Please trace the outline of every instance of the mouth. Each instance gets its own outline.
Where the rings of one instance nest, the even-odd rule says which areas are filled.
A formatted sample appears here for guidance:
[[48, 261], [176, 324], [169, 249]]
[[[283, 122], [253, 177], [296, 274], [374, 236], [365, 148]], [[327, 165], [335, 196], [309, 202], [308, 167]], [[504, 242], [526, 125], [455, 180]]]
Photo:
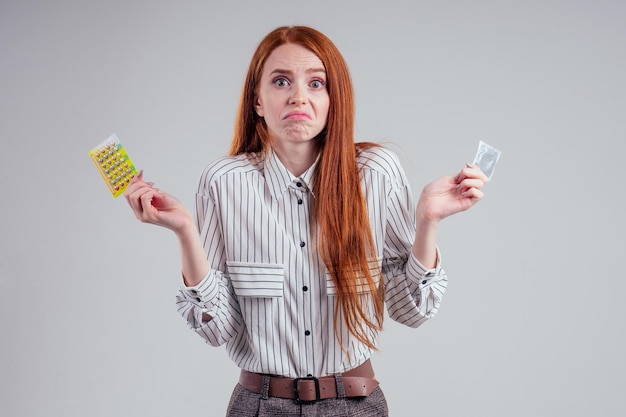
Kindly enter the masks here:
[[292, 111], [285, 115], [283, 119], [286, 120], [311, 120], [311, 116], [307, 113], [302, 111]]

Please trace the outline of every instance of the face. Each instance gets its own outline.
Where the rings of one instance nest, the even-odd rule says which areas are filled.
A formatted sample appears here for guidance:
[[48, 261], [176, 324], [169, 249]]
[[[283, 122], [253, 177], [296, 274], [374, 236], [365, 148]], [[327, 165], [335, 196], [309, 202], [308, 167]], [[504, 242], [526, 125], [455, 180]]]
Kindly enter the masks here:
[[324, 66], [320, 59], [311, 51], [300, 45], [288, 43], [278, 47], [273, 51], [265, 62], [260, 82], [257, 88], [255, 107], [257, 114], [265, 120], [273, 147], [285, 149], [301, 146], [313, 146], [312, 140], [323, 130], [326, 125], [329, 107], [329, 96], [326, 84], [326, 74]]

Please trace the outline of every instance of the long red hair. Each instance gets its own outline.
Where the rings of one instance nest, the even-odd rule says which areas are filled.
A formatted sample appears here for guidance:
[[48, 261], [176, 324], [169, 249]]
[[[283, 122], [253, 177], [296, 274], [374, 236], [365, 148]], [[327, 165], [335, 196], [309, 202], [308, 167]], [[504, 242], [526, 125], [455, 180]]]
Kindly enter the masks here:
[[[337, 48], [328, 37], [316, 30], [305, 26], [287, 26], [274, 29], [260, 43], [251, 60], [243, 88], [230, 151], [231, 156], [251, 152], [265, 152], [270, 145], [267, 127], [263, 119], [257, 115], [254, 107], [256, 90], [261, 77], [265, 62], [274, 49], [286, 43], [298, 44], [310, 50], [317, 55], [325, 66], [330, 104], [326, 127], [317, 138], [320, 151], [320, 156], [314, 177], [315, 200], [314, 213], [319, 229], [319, 249], [326, 267], [331, 275], [337, 290], [337, 302], [335, 308], [335, 330], [337, 334], [337, 321], [342, 314], [349, 331], [359, 340], [371, 348], [375, 348], [372, 332], [382, 329], [384, 302], [382, 280], [375, 281], [371, 268], [378, 274], [379, 268], [375, 258], [374, 245], [365, 202], [362, 192], [356, 158], [358, 150], [375, 144], [354, 144], [354, 96], [351, 79], [346, 62]], [[368, 289], [369, 297], [362, 297], [361, 288]]]

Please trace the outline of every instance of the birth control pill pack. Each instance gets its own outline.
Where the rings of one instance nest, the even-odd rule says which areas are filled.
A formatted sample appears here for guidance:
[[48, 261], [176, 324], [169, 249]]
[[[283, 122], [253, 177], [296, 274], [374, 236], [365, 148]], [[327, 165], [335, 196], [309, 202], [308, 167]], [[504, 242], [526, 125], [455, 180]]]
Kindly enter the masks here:
[[113, 196], [117, 197], [122, 194], [129, 183], [138, 173], [116, 134], [113, 134], [104, 141], [89, 151], [89, 155], [93, 162], [97, 168]]

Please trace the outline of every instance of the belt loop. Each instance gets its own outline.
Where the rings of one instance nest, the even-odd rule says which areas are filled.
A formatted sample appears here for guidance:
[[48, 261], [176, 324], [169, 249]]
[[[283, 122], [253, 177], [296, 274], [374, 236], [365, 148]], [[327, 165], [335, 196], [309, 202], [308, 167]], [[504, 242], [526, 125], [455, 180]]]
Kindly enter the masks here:
[[267, 400], [269, 397], [270, 380], [270, 376], [266, 374], [262, 374], [262, 378], [261, 397], [263, 400]]
[[334, 375], [336, 384], [337, 396], [337, 398], [342, 399], [346, 398], [345, 397], [345, 390], [341, 375], [342, 374], [338, 373]]

